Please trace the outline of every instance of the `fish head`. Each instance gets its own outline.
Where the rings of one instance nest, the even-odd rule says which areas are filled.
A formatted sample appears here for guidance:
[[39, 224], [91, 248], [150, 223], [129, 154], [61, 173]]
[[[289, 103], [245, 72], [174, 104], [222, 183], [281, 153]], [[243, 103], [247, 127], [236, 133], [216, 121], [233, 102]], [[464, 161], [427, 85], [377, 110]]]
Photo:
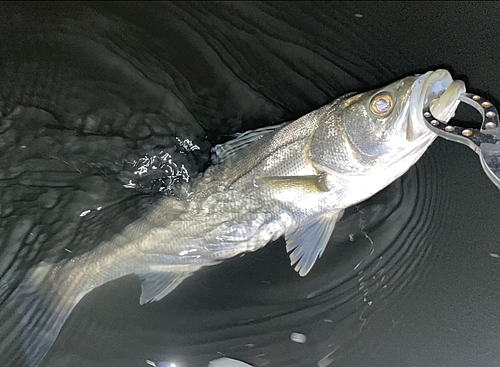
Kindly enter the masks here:
[[427, 127], [423, 112], [424, 106], [431, 105], [434, 116], [443, 121], [448, 121], [453, 115], [459, 103], [459, 96], [466, 91], [463, 81], [454, 81], [448, 71], [441, 69], [423, 74], [406, 77], [385, 87], [358, 94], [343, 96], [325, 107], [323, 114], [318, 116], [319, 122], [310, 142], [308, 154], [313, 164], [317, 169], [338, 175], [353, 176], [380, 174], [386, 175], [390, 174], [395, 177], [387, 177], [388, 181], [393, 180], [408, 170], [418, 159], [437, 136]]

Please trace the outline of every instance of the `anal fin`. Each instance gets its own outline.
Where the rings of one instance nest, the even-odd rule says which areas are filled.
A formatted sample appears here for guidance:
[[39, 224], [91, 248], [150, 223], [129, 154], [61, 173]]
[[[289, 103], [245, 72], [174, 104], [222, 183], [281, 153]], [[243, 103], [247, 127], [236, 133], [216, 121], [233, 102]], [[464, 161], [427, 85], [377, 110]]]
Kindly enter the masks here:
[[154, 272], [139, 274], [138, 275], [142, 281], [141, 286], [142, 291], [140, 299], [140, 304], [151, 303], [162, 299], [180, 285], [184, 279], [190, 276], [193, 272], [187, 271], [181, 272]]
[[286, 248], [290, 258], [292, 267], [295, 263], [295, 270], [301, 276], [305, 276], [311, 270], [317, 259], [321, 257], [328, 243], [334, 229], [336, 223], [342, 216], [344, 211], [342, 210], [322, 215], [316, 220], [289, 233], [285, 233]]

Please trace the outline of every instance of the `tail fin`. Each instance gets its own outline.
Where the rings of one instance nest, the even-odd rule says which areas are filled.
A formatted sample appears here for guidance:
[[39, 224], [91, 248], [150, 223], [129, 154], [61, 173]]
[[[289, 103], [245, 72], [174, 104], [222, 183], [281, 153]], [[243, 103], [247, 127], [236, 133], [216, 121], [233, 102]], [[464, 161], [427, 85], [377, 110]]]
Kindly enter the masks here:
[[0, 306], [0, 366], [6, 367], [23, 366], [35, 367], [40, 363], [54, 342], [59, 332], [70, 313], [83, 295], [71, 296], [73, 299], [59, 295], [51, 280], [53, 265], [42, 262], [6, 299]]

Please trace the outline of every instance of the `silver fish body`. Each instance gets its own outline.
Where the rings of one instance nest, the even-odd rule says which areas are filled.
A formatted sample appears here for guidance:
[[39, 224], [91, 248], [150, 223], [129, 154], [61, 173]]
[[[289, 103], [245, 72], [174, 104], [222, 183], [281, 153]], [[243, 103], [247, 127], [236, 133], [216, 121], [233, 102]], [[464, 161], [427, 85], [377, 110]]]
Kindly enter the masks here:
[[[42, 263], [29, 274], [23, 284], [13, 292], [0, 311], [0, 322], [7, 316], [18, 321], [10, 329], [11, 337], [0, 341], [0, 362], [10, 366], [22, 355], [34, 365], [38, 364], [52, 344], [69, 313], [84, 295], [103, 284], [129, 274], [136, 273], [142, 280], [141, 303], [156, 301], [164, 297], [196, 270], [249, 251], [254, 251], [284, 235], [292, 264], [301, 276], [306, 275], [323, 252], [343, 210], [372, 196], [402, 175], [414, 164], [436, 137], [426, 126], [422, 114], [423, 105], [437, 100], [436, 115], [442, 111], [448, 119], [456, 107], [458, 98], [465, 90], [462, 82], [454, 81], [446, 70], [439, 70], [419, 76], [408, 77], [380, 89], [359, 94], [343, 96], [295, 121], [242, 134], [234, 140], [215, 148], [214, 160], [219, 163], [211, 167], [178, 198], [166, 198], [144, 218], [129, 225], [124, 231], [91, 252], [57, 264]], [[38, 318], [27, 318], [16, 314], [16, 309], [37, 313]]]

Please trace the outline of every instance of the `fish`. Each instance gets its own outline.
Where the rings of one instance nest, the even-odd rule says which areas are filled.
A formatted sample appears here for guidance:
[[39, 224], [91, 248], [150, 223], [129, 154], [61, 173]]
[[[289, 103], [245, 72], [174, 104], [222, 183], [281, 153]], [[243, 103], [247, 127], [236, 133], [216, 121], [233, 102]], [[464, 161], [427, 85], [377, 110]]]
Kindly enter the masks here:
[[86, 294], [106, 283], [130, 274], [136, 274], [141, 280], [140, 304], [161, 300], [201, 267], [216, 265], [227, 259], [259, 249], [283, 236], [291, 264], [300, 277], [307, 275], [324, 252], [335, 226], [345, 209], [369, 198], [403, 175], [421, 157], [437, 136], [427, 126], [423, 114], [423, 106], [429, 106], [435, 117], [444, 120], [451, 118], [458, 105], [458, 97], [465, 92], [465, 83], [454, 79], [448, 71], [440, 69], [420, 75], [409, 76], [378, 89], [360, 93], [346, 94], [296, 120], [239, 134], [234, 139], [213, 148], [212, 166], [182, 189], [175, 197], [165, 197], [151, 211], [93, 250], [56, 263], [42, 261], [24, 274], [23, 279], [0, 304], [0, 366], [14, 366], [25, 360], [31, 366], [38, 365], [51, 347], [71, 311]]

